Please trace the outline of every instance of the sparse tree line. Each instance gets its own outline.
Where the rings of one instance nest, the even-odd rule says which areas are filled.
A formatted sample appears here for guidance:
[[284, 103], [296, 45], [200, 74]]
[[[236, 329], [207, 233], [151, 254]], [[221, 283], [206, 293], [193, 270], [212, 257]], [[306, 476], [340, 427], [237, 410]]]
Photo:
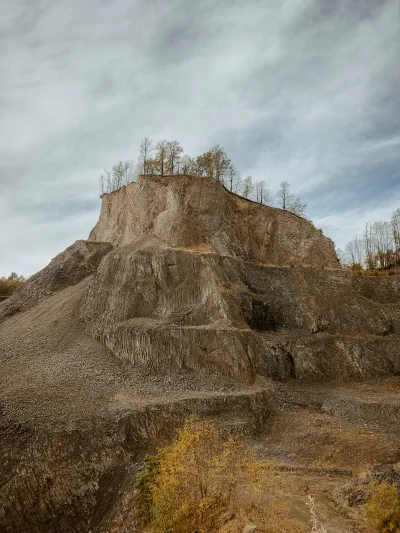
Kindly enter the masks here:
[[338, 253], [342, 266], [353, 269], [381, 270], [388, 269], [395, 266], [400, 266], [400, 207], [393, 212], [393, 213], [390, 221], [380, 221], [366, 224], [364, 231], [361, 236], [358, 235], [347, 244], [344, 251], [338, 249]]
[[290, 193], [290, 184], [283, 180], [277, 193], [272, 193], [265, 181], [254, 181], [252, 177], [248, 176], [243, 179], [223, 148], [217, 145], [200, 155], [193, 157], [183, 154], [183, 149], [178, 141], [161, 140], [156, 143], [146, 137], [141, 140], [138, 161], [121, 161], [109, 170], [105, 170], [99, 179], [102, 194], [111, 192], [137, 179], [140, 174], [170, 176], [176, 175], [201, 176], [211, 177], [220, 182], [230, 191], [243, 197], [267, 206], [274, 206], [294, 213], [299, 216], [305, 216], [306, 204]]

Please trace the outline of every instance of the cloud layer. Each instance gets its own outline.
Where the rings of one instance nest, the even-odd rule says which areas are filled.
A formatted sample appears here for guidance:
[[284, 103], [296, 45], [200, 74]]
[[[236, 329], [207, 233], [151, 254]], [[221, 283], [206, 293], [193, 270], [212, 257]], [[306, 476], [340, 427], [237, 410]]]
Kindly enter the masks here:
[[0, 180], [1, 253], [0, 276], [14, 270], [29, 276], [78, 238], [86, 238], [99, 213], [98, 175], [119, 160], [135, 158], [141, 137], [179, 139], [187, 152], [195, 155], [216, 143], [222, 144], [243, 174], [266, 180], [273, 189], [286, 179], [308, 204], [308, 216], [341, 246], [363, 227], [366, 221], [389, 217], [393, 209], [400, 206], [400, 38], [398, 0], [269, 0], [205, 0], [201, 3], [188, 0], [84, 0], [35, 1], [6, 0], [0, 23], [0, 131], [1, 137]]

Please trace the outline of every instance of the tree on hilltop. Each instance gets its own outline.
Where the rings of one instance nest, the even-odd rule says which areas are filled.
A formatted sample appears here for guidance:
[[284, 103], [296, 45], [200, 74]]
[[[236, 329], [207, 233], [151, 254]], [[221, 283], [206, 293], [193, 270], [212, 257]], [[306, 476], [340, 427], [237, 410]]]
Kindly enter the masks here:
[[230, 158], [226, 154], [225, 150], [218, 145], [216, 145], [210, 149], [212, 169], [212, 175], [217, 181], [224, 182], [224, 178], [227, 176], [231, 162]]
[[103, 174], [99, 177], [101, 192], [102, 194], [114, 191], [125, 185], [129, 183], [133, 180], [134, 168], [132, 161], [121, 161], [113, 166], [111, 170], [105, 169]]
[[155, 149], [153, 141], [147, 137], [144, 137], [141, 142], [139, 152], [139, 158], [141, 165], [143, 174], [147, 174], [148, 172], [148, 162], [151, 156], [151, 154], [154, 150]]
[[290, 186], [287, 181], [283, 181], [280, 185], [280, 189], [278, 190], [277, 197], [278, 204], [281, 209], [289, 211], [299, 216], [304, 217], [306, 208], [306, 204], [301, 201], [299, 197], [294, 197], [290, 192]]
[[156, 146], [156, 154], [154, 159], [157, 171], [161, 176], [164, 176], [165, 171], [167, 163], [167, 151], [168, 141], [164, 139], [165, 140], [158, 141], [157, 145]]
[[196, 160], [188, 155], [184, 155], [181, 159], [180, 164], [180, 169], [182, 174], [185, 175], [195, 175], [196, 173]]
[[247, 176], [243, 181], [242, 196], [245, 198], [250, 199], [254, 189], [253, 181], [251, 176]]
[[227, 179], [228, 187], [231, 192], [233, 192], [237, 193], [239, 189], [241, 184], [241, 180], [240, 173], [231, 162], [227, 170]]
[[173, 175], [175, 174], [175, 169], [179, 175], [179, 173], [181, 158], [181, 154], [183, 153], [183, 149], [178, 141], [174, 140], [175, 141], [168, 141], [166, 144], [166, 160], [167, 170], [168, 174]]
[[289, 190], [290, 186], [288, 182], [287, 181], [283, 181], [280, 185], [280, 189], [278, 191], [277, 195], [277, 199], [281, 208], [281, 209], [286, 210], [288, 209], [290, 196]]
[[[306, 206], [300, 199], [291, 195], [289, 182], [283, 181], [275, 198], [263, 180], [254, 183], [252, 177], [248, 175], [243, 181], [239, 172], [233, 164], [223, 147], [217, 144], [198, 156], [192, 157], [183, 153], [183, 149], [179, 141], [175, 140], [171, 141], [165, 139], [155, 142], [147, 136], [141, 139], [138, 161], [135, 167], [131, 161], [121, 161], [109, 170], [105, 170], [100, 177], [101, 194], [111, 192], [137, 179], [140, 174], [148, 175], [152, 174], [160, 176], [181, 174], [192, 176], [208, 176], [218, 181], [231, 191], [255, 202], [265, 205], [272, 206], [276, 198], [279, 207], [304, 217]], [[391, 223], [396, 225], [398, 243], [397, 250], [400, 258], [400, 209], [395, 217], [395, 214]]]

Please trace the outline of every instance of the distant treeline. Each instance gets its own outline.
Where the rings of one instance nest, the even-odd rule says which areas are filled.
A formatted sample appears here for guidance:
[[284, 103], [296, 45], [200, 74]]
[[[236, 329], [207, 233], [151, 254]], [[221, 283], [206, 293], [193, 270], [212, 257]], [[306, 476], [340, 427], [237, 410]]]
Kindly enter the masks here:
[[7, 298], [25, 281], [24, 277], [19, 275], [14, 272], [13, 271], [8, 278], [4, 277], [0, 277], [0, 302]]
[[253, 181], [251, 175], [243, 178], [230, 159], [223, 148], [217, 145], [202, 154], [195, 157], [184, 155], [182, 147], [178, 141], [171, 141], [163, 140], [155, 142], [146, 137], [141, 140], [138, 159], [136, 163], [132, 161], [121, 161], [113, 166], [111, 170], [105, 170], [99, 179], [102, 193], [112, 192], [129, 183], [137, 180], [138, 176], [142, 174], [168, 176], [174, 175], [207, 176], [211, 177], [222, 183], [227, 189], [234, 193], [264, 205], [279, 207], [301, 216], [305, 215], [306, 204], [301, 201], [299, 197], [294, 197], [290, 192], [290, 184], [283, 180], [277, 193], [272, 193], [265, 181]]
[[393, 213], [390, 221], [380, 221], [366, 224], [364, 231], [360, 236], [358, 235], [347, 244], [344, 251], [338, 250], [339, 257], [343, 266], [357, 270], [366, 269], [371, 271], [389, 269], [395, 267], [400, 268], [400, 207], [393, 212]]

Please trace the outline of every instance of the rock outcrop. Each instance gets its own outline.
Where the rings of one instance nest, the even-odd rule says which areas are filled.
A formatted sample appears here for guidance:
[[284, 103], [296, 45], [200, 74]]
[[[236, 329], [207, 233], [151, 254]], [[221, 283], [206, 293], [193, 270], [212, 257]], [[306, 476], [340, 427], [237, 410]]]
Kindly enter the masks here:
[[[146, 176], [116, 192], [104, 195], [100, 218], [87, 241], [77, 241], [0, 306], [0, 424], [1, 532], [94, 532], [116, 499], [117, 491], [132, 473], [143, 452], [159, 443], [192, 412], [218, 419], [228, 430], [251, 435], [265, 432], [278, 403], [323, 406], [326, 412], [338, 412], [345, 422], [351, 416], [345, 405], [349, 398], [323, 399], [329, 385], [322, 387], [317, 399], [307, 399], [307, 392], [286, 393], [291, 383], [306, 388], [308, 383], [382, 378], [400, 373], [400, 277], [366, 278], [341, 270], [331, 241], [306, 220], [275, 208], [261, 206], [234, 195], [209, 178]], [[353, 410], [368, 422], [364, 403]], [[398, 410], [388, 399], [387, 409], [394, 421]]]
[[90, 234], [89, 240], [109, 242], [118, 247], [134, 243], [141, 247], [160, 248], [180, 248], [231, 256], [268, 265], [303, 266], [339, 268], [339, 264], [332, 241], [326, 238], [310, 222], [287, 211], [260, 205], [230, 193], [218, 182], [209, 178], [177, 176], [171, 177], [143, 176], [138, 181], [111, 193], [103, 195], [103, 202], [99, 221]]
[[206, 178], [145, 176], [138, 182], [104, 196], [99, 222], [90, 234], [90, 239], [110, 241], [116, 248], [103, 260], [90, 285], [81, 314], [91, 335], [107, 346], [112, 352], [136, 365], [162, 373], [187, 369], [219, 374], [249, 383], [259, 374], [275, 379], [294, 377], [305, 379], [368, 376], [400, 371], [397, 343], [389, 334], [399, 332], [399, 306], [393, 296], [380, 298], [377, 294], [399, 290], [399, 283], [388, 278], [380, 281], [380, 290], [373, 292], [373, 281], [340, 270], [332, 241], [322, 235], [311, 223], [288, 212], [256, 204], [231, 194], [220, 183]]

